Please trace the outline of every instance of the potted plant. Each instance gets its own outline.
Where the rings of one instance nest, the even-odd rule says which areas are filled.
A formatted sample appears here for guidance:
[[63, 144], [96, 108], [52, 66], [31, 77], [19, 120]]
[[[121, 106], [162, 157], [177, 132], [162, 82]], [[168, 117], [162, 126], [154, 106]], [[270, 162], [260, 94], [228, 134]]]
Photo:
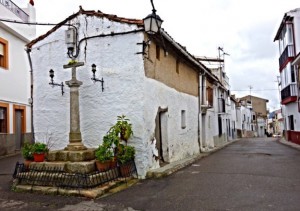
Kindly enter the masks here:
[[113, 159], [113, 149], [112, 149], [110, 144], [104, 143], [98, 147], [95, 152], [96, 162], [97, 169], [101, 172], [109, 170], [111, 167], [111, 162]]
[[133, 135], [132, 126], [129, 119], [124, 115], [117, 117], [117, 122], [110, 130], [110, 131], [115, 133], [121, 140], [127, 142], [129, 138]]
[[120, 165], [120, 172], [121, 176], [125, 177], [130, 175], [130, 173], [132, 169], [132, 161], [134, 160], [135, 156], [135, 148], [132, 146], [125, 145], [121, 144], [119, 144], [118, 149], [118, 153], [117, 158]]
[[21, 152], [24, 159], [24, 164], [26, 169], [28, 169], [30, 164], [34, 159], [33, 154], [33, 145], [28, 142], [25, 142], [22, 148], [21, 147]]
[[37, 162], [43, 162], [45, 159], [45, 155], [48, 151], [47, 145], [44, 143], [37, 142], [33, 144], [33, 151], [34, 161]]

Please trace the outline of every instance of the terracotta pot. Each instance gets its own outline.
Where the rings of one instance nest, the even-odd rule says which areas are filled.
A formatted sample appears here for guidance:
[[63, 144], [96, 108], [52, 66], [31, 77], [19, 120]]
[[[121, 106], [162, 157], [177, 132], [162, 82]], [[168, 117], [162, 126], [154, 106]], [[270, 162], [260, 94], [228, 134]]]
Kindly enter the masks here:
[[31, 162], [34, 162], [31, 160], [25, 160], [24, 162], [25, 170], [28, 170]]
[[107, 161], [101, 162], [97, 160], [96, 161], [96, 166], [98, 170], [98, 171], [103, 172], [109, 170], [111, 166], [111, 161]]
[[127, 177], [131, 175], [132, 167], [131, 163], [124, 163], [126, 164], [121, 164], [119, 170], [120, 168], [120, 176], [123, 177]]
[[111, 170], [112, 169], [117, 167], [117, 159], [115, 156], [112, 161], [111, 159], [110, 166]]
[[44, 162], [45, 158], [45, 153], [35, 153], [33, 154], [34, 158], [34, 162]]

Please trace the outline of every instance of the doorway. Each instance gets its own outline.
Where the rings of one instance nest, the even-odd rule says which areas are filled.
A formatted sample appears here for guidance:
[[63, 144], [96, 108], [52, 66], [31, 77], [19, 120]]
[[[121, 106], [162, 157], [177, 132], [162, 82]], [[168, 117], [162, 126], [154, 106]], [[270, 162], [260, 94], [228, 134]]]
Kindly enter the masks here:
[[167, 163], [169, 162], [168, 135], [167, 130], [168, 132], [168, 117], [167, 119], [168, 113], [168, 108], [164, 108], [159, 107], [158, 110], [155, 120], [155, 130], [156, 146], [157, 150], [158, 148], [158, 153], [160, 164], [160, 166], [162, 166]]
[[14, 105], [14, 128], [15, 140], [15, 144], [16, 150], [20, 150], [22, 146], [23, 142], [23, 135], [26, 131], [26, 107], [24, 106], [20, 106]]

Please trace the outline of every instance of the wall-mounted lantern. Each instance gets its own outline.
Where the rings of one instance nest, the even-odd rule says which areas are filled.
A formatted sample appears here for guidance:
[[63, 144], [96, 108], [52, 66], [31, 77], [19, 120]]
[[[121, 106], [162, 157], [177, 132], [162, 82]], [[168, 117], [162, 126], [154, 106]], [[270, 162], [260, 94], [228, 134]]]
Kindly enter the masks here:
[[64, 86], [63, 82], [59, 83], [55, 83], [53, 79], [54, 77], [54, 70], [52, 69], [50, 69], [49, 74], [51, 80], [50, 81], [49, 85], [51, 85], [53, 89], [54, 86], [60, 86], [61, 88], [62, 96], [64, 93]]
[[103, 78], [101, 79], [96, 78], [95, 74], [96, 72], [96, 65], [94, 64], [93, 63], [91, 67], [92, 67], [93, 78], [92, 76], [91, 80], [95, 83], [96, 82], [101, 82], [102, 89], [102, 93], [104, 90], [104, 79]]
[[156, 10], [153, 3], [153, 0], [151, 0], [152, 8], [152, 14], [149, 14], [146, 18], [142, 19], [144, 20], [144, 24], [145, 32], [149, 34], [155, 34], [160, 30], [163, 20], [156, 14]]

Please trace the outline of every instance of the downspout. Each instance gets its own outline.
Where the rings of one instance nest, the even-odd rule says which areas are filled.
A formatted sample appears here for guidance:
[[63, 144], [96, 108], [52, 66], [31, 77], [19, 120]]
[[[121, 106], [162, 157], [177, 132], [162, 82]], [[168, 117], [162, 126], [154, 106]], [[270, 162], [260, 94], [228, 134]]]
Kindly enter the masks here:
[[202, 127], [202, 109], [201, 109], [203, 94], [203, 75], [206, 73], [200, 72], [199, 75], [199, 84], [198, 91], [199, 89], [198, 99], [199, 97], [198, 104], [199, 104], [198, 107], [199, 111], [198, 112], [198, 137], [199, 151], [200, 153], [204, 152], [202, 144], [202, 131], [201, 133]]
[[31, 48], [26, 48], [28, 49], [25, 49], [27, 54], [30, 68], [30, 100], [31, 116], [31, 128], [32, 138], [32, 142], [35, 142], [35, 137], [33, 121], [33, 73], [32, 62], [30, 52], [31, 52]]

